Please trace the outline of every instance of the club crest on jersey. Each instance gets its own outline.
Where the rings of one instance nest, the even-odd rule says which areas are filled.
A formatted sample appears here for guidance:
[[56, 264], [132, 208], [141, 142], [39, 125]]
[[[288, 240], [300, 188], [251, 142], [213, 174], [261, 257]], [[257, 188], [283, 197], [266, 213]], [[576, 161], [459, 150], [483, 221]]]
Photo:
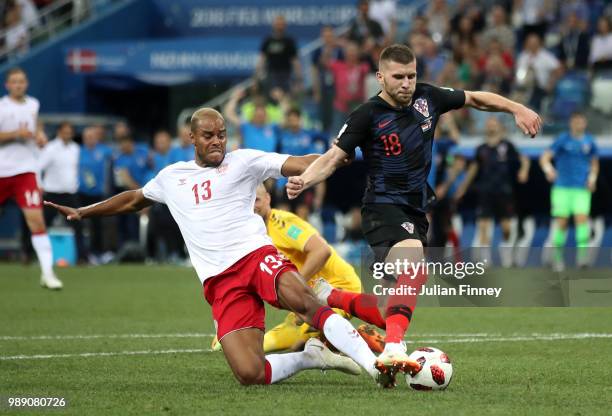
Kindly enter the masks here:
[[226, 163], [224, 163], [222, 164], [216, 168], [217, 172], [217, 173], [222, 174], [226, 173], [228, 169], [228, 164]]
[[414, 224], [410, 222], [405, 222], [400, 225], [409, 233], [412, 234], [414, 233]]
[[178, 185], [181, 186], [181, 185], [185, 185], [186, 183], [186, 178], [180, 178], [179, 181]]
[[427, 100], [424, 98], [418, 98], [413, 105], [414, 108], [425, 117], [429, 117], [429, 113]]

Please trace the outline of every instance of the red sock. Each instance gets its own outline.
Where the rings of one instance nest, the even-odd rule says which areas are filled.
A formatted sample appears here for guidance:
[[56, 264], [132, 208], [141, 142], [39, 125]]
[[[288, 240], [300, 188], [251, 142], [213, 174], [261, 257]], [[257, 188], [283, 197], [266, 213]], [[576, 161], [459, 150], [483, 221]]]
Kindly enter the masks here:
[[398, 343], [402, 341], [410, 323], [410, 321], [405, 315], [399, 314], [392, 314], [386, 318], [386, 330], [385, 343]]
[[328, 299], [328, 305], [332, 307], [341, 309], [350, 314], [364, 321], [374, 325], [382, 329], [385, 329], [385, 321], [382, 317], [377, 306], [377, 299], [375, 295], [360, 293], [350, 292], [337, 289], [333, 289]]
[[409, 326], [417, 302], [418, 294], [428, 278], [425, 273], [420, 273], [413, 279], [406, 275], [403, 275], [399, 277], [396, 287], [402, 286], [414, 288], [414, 295], [409, 294], [392, 296], [388, 299], [386, 314], [386, 332], [385, 343], [398, 343], [402, 341]]
[[312, 327], [319, 330], [323, 330], [323, 327], [328, 317], [335, 314], [335, 313], [331, 308], [327, 306], [323, 306], [318, 309], [315, 313], [313, 317]]
[[265, 384], [271, 384], [272, 372], [271, 366], [268, 360], [265, 360]]

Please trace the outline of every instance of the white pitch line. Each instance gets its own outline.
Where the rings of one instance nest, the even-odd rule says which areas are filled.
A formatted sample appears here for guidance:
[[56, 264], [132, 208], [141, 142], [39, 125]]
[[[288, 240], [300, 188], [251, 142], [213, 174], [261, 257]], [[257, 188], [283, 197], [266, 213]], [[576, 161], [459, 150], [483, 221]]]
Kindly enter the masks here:
[[[420, 339], [417, 341], [408, 341], [411, 343], [428, 344], [449, 343], [472, 343], [495, 342], [543, 341], [575, 340], [592, 339], [603, 339], [612, 338], [612, 333], [578, 333], [576, 334], [545, 334], [508, 337], [496, 337], [486, 338], [478, 337], [451, 339]], [[170, 349], [168, 350], [147, 350], [135, 351], [101, 352], [80, 353], [66, 354], [28, 355], [6, 356], [0, 356], [0, 361], [16, 360], [39, 359], [67, 358], [80, 357], [119, 356], [142, 355], [176, 354], [183, 353], [198, 353], [211, 352], [211, 349]]]
[[0, 361], [35, 359], [51, 359], [56, 358], [91, 357], [114, 356], [146, 355], [172, 354], [185, 353], [197, 353], [212, 352], [212, 349], [170, 349], [168, 350], [153, 350], [131, 351], [107, 352], [73, 353], [75, 354], [57, 354], [35, 355], [0, 356]]
[[608, 333], [580, 333], [576, 334], [540, 334], [523, 336], [503, 337], [477, 338], [469, 337], [471, 338], [443, 339], [427, 339], [415, 341], [408, 340], [408, 343], [418, 343], [422, 344], [427, 343], [431, 344], [442, 343], [473, 343], [496, 342], [511, 342], [534, 341], [547, 341], [570, 340], [597, 339], [603, 339], [612, 338], [612, 334]]
[[127, 339], [150, 338], [192, 338], [213, 337], [216, 335], [212, 333], [177, 333], [175, 334], [102, 334], [80, 335], [51, 335], [29, 336], [0, 336], [0, 341], [10, 341], [33, 340], [61, 340], [80, 339], [84, 340], [91, 339]]

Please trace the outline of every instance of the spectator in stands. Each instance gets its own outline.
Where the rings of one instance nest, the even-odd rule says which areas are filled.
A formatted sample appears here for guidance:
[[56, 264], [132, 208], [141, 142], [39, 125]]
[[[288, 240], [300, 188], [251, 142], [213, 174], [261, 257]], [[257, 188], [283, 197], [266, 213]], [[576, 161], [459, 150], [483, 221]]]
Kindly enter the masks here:
[[365, 80], [369, 70], [369, 65], [360, 61], [359, 54], [359, 46], [351, 41], [344, 49], [344, 61], [337, 60], [329, 62], [329, 68], [334, 78], [335, 91], [334, 108], [334, 119], [332, 131], [336, 134], [341, 128], [351, 111], [359, 105], [365, 100]]
[[311, 64], [313, 99], [318, 104], [319, 112], [319, 119], [321, 123], [323, 131], [328, 132], [332, 126], [333, 118], [333, 101], [335, 93], [334, 86], [334, 77], [328, 66], [329, 62], [343, 60], [343, 50], [338, 43], [337, 39], [331, 26], [324, 26], [321, 30], [321, 36], [322, 46], [313, 52]]
[[517, 75], [516, 80], [519, 85], [527, 80], [531, 72], [534, 78], [534, 85], [529, 98], [529, 106], [537, 111], [541, 109], [543, 99], [552, 92], [557, 81], [561, 77], [563, 70], [560, 62], [551, 52], [542, 47], [540, 38], [536, 33], [532, 33], [526, 38], [524, 50], [520, 54], [517, 60]]
[[[148, 170], [148, 152], [144, 152], [144, 146], [137, 147], [131, 135], [125, 133], [121, 127], [119, 133], [116, 137], [118, 150], [114, 158], [113, 174], [116, 190], [116, 192], [141, 188], [146, 182]], [[127, 248], [126, 243], [137, 243], [139, 240], [139, 218], [138, 214], [127, 214], [118, 217], [118, 231], [121, 248]], [[117, 134], [117, 125], [115, 131]]]
[[432, 39], [437, 45], [441, 45], [446, 38], [449, 31], [450, 13], [448, 5], [446, 0], [434, 0], [429, 3], [429, 6], [425, 14], [427, 18], [427, 27]]
[[4, 42], [5, 50], [9, 55], [9, 56], [22, 54], [28, 51], [29, 47], [30, 37], [28, 28], [21, 16], [21, 9], [19, 5], [16, 4], [12, 7], [7, 9], [4, 18], [4, 23], [5, 35]]
[[370, 53], [372, 51], [378, 46], [382, 46], [384, 42], [384, 32], [382, 26], [378, 21], [374, 20], [369, 17], [369, 0], [359, 0], [357, 4], [357, 15], [350, 23], [348, 34], [348, 40], [357, 44], [360, 50]]
[[[295, 156], [301, 156], [314, 153], [322, 154], [327, 150], [326, 141], [326, 137], [313, 130], [303, 129], [302, 114], [300, 108], [294, 107], [288, 110], [284, 127], [278, 130], [279, 144], [279, 153], [288, 154]], [[285, 185], [287, 181], [285, 177], [277, 180], [276, 187], [277, 201], [284, 206], [280, 209], [290, 210], [303, 219], [307, 220], [312, 211], [320, 209], [323, 201], [325, 190], [325, 183], [318, 184], [312, 192], [307, 191], [302, 195], [296, 199], [289, 201], [286, 196]]]
[[478, 83], [481, 89], [504, 95], [510, 94], [513, 77], [513, 60], [512, 56], [508, 51], [504, 50], [501, 42], [496, 37], [491, 37], [478, 62], [480, 73], [480, 79]]
[[234, 126], [239, 129], [241, 142], [240, 147], [260, 150], [268, 152], [273, 152], [277, 151], [278, 143], [277, 126], [268, 122], [267, 110], [265, 104], [260, 102], [255, 104], [252, 120], [248, 121], [240, 117], [237, 113], [237, 106], [240, 99], [244, 97], [245, 91], [241, 89], [237, 89], [232, 94], [224, 109], [225, 118]]
[[170, 153], [170, 157], [171, 163], [175, 163], [181, 161], [187, 161], [194, 160], [194, 147], [191, 141], [190, 132], [191, 134], [190, 122], [188, 121], [179, 128], [179, 136], [177, 145], [171, 148]]
[[[77, 193], [78, 189], [79, 147], [73, 140], [75, 135], [73, 126], [68, 122], [63, 122], [58, 126], [56, 138], [49, 142], [42, 150], [39, 161], [39, 165], [42, 176], [42, 186], [44, 193], [44, 200], [63, 205], [74, 206], [81, 206]], [[83, 239], [82, 224], [76, 224], [79, 222], [70, 221], [69, 225], [73, 228], [79, 262], [87, 261], [87, 250]], [[45, 224], [51, 225], [58, 211], [50, 207], [44, 207]]]
[[428, 80], [432, 82], [436, 82], [446, 63], [446, 56], [438, 51], [438, 46], [431, 37], [424, 37], [423, 42], [423, 55], [419, 58], [423, 61], [425, 68], [424, 80]]
[[612, 34], [610, 17], [602, 16], [598, 19], [597, 26], [597, 34], [592, 38], [589, 60], [591, 67], [595, 72], [603, 69], [612, 69]]
[[[269, 96], [263, 95], [255, 88], [252, 89], [250, 98], [243, 100], [240, 106], [240, 114], [243, 119], [247, 121], [252, 121], [256, 106], [265, 106], [267, 115], [267, 121], [273, 124], [282, 124], [284, 117], [284, 113], [288, 107], [290, 95], [285, 93], [282, 89], [277, 87], [269, 91]], [[245, 97], [246, 93], [242, 90], [241, 94], [241, 98]]]
[[583, 70], [587, 68], [590, 48], [591, 38], [587, 30], [586, 21], [580, 20], [577, 12], [570, 12], [561, 26], [559, 32], [560, 40], [556, 48], [556, 54], [560, 61], [564, 64], [566, 69], [574, 69]]
[[[286, 34], [286, 22], [284, 16], [279, 15], [274, 18], [272, 29], [272, 34], [264, 39], [261, 45], [259, 59], [257, 65], [257, 72], [258, 78], [265, 81], [265, 91], [268, 92], [276, 87], [281, 88], [285, 93], [289, 93], [294, 89], [299, 90], [302, 83], [302, 70], [298, 55], [298, 51], [296, 43], [294, 39]], [[294, 83], [294, 88], [292, 88], [292, 80]]]
[[457, 33], [462, 31], [461, 26], [466, 24], [460, 22], [464, 18], [470, 21], [470, 30], [475, 33], [479, 33], [484, 29], [486, 22], [480, 3], [473, 0], [459, 0], [455, 6], [453, 15], [450, 20], [450, 33]]
[[394, 42], [397, 34], [397, 0], [371, 0], [369, 6], [368, 17], [380, 24], [383, 30], [385, 38], [383, 42], [384, 46]]
[[32, 29], [40, 24], [40, 18], [39, 13], [37, 9], [31, 0], [16, 0], [16, 1], [20, 8], [21, 12], [21, 16], [22, 20], [28, 29]]
[[504, 51], [513, 55], [514, 53], [516, 39], [515, 37], [515, 33], [511, 26], [508, 24], [506, 12], [502, 5], [495, 5], [490, 9], [489, 18], [490, 22], [486, 27], [482, 35], [482, 40], [484, 45], [488, 45], [491, 41], [494, 38], [502, 44]]
[[[82, 135], [82, 144], [79, 159], [79, 199], [82, 206], [90, 205], [105, 199], [110, 190], [110, 174], [112, 155], [112, 149], [102, 142], [104, 132], [100, 126], [91, 126], [84, 129]], [[104, 252], [104, 236], [101, 217], [92, 217], [85, 223], [89, 228], [89, 263], [96, 264], [102, 262], [101, 258]]]
[[[147, 229], [147, 244], [148, 258], [154, 258], [158, 261], [164, 262], [166, 261], [177, 262], [182, 256], [183, 240], [177, 225], [169, 211], [167, 205], [160, 203], [154, 203], [149, 210], [149, 221]], [[158, 130], [153, 137], [153, 150], [151, 154], [149, 178], [151, 178], [158, 174], [161, 170], [172, 163], [171, 148], [171, 136], [169, 132], [165, 130]]]
[[513, 18], [514, 26], [520, 28], [520, 36], [519, 43], [528, 38], [530, 34], [536, 33], [540, 39], [544, 39], [546, 33], [550, 22], [554, 19], [555, 5], [553, 1], [547, 0], [514, 0], [514, 14]]
[[406, 39], [409, 43], [410, 36], [414, 34], [419, 34], [427, 36], [431, 36], [428, 26], [428, 20], [426, 16], [420, 15], [422, 16], [416, 16], [412, 19], [411, 26], [409, 31], [406, 35]]

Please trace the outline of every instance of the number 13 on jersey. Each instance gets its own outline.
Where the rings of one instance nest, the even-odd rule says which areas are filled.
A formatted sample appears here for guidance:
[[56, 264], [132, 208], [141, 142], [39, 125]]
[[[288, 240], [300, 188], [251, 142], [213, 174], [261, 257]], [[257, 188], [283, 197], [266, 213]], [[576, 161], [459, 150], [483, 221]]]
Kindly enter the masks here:
[[196, 204], [200, 204], [200, 200], [205, 201], [210, 200], [212, 196], [211, 185], [211, 180], [206, 180], [199, 185], [195, 184], [192, 188], [194, 195]]

